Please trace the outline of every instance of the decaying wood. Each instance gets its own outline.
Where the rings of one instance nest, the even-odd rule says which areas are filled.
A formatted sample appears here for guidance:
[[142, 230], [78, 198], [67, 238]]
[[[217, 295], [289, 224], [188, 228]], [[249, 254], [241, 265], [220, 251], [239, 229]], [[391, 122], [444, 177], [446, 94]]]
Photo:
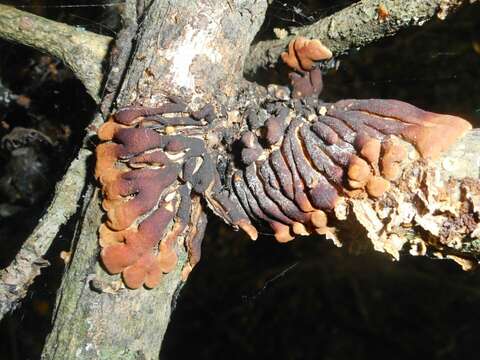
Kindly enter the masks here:
[[[404, 172], [397, 186], [393, 187], [380, 202], [369, 199], [350, 199], [337, 207], [336, 212], [339, 228], [336, 239], [352, 249], [371, 248], [388, 254], [394, 259], [399, 260], [401, 253], [408, 253], [414, 256], [426, 256], [456, 261], [465, 271], [475, 269], [478, 265], [480, 257], [480, 219], [479, 215], [480, 183], [480, 160], [477, 155], [480, 148], [480, 130], [473, 129], [437, 160], [425, 162], [414, 162]], [[413, 147], [409, 146], [409, 158], [416, 156]], [[348, 206], [349, 212], [344, 211]]]

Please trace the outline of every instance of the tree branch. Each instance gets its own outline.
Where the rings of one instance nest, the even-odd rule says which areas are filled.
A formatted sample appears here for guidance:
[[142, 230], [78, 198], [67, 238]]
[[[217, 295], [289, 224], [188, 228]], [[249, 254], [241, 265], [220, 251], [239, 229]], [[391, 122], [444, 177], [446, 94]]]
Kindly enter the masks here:
[[[47, 341], [43, 357], [51, 359], [79, 356], [86, 359], [107, 358], [156, 358], [161, 341], [170, 317], [171, 301], [181, 283], [179, 273], [186, 260], [186, 252], [181, 252], [178, 268], [167, 276], [159, 287], [151, 291], [144, 290], [128, 291], [122, 289], [120, 282], [112, 281], [98, 263], [97, 229], [102, 215], [96, 195], [87, 207], [85, 217], [81, 219], [79, 240], [58, 296], [54, 330]], [[223, 9], [220, 5], [199, 12], [194, 4], [178, 0], [167, 7], [163, 1], [154, 2], [140, 28], [135, 54], [117, 99], [122, 106], [134, 103], [157, 105], [165, 93], [179, 93], [187, 87], [187, 92], [195, 94], [200, 103], [222, 94], [236, 94], [238, 79], [231, 69], [240, 69], [242, 56], [247, 51], [243, 47], [253, 36], [259, 21], [255, 19], [253, 28], [251, 18], [243, 12]], [[76, 211], [78, 199], [71, 199], [72, 195], [80, 196], [86, 172], [86, 160], [91, 151], [81, 150], [79, 158], [73, 162], [64, 179], [58, 186], [55, 199], [43, 220], [37, 227], [16, 259], [16, 263], [0, 274], [5, 289], [0, 288], [0, 305], [6, 304], [4, 308], [0, 307], [0, 315], [11, 309], [21, 294], [25, 294], [27, 287], [39, 270], [38, 261], [53, 240], [60, 226]], [[8, 21], [12, 40], [37, 47], [55, 55], [49, 47], [50, 41], [61, 47], [73, 40], [65, 35], [54, 37], [51, 28], [43, 34], [49, 41], [34, 38], [41, 32], [30, 23], [30, 14]], [[90, 43], [79, 42], [70, 57], [62, 57], [64, 49], [57, 49], [59, 58], [76, 63], [75, 56], [83, 55], [87, 69], [77, 66], [77, 77], [83, 70], [88, 72], [92, 59], [98, 60], [97, 82], [89, 88], [89, 93], [97, 99], [102, 77], [101, 63], [106, 53], [109, 39], [104, 37], [104, 55], [93, 57]], [[469, 149], [469, 154], [479, 153], [475, 149], [480, 143], [478, 132], [472, 132], [441, 160], [449, 164], [465, 164], [464, 169], [478, 168], [478, 160], [458, 149]], [[349, 37], [345, 19], [342, 24], [330, 21], [325, 33], [332, 43], [326, 43], [339, 54], [359, 42], [365, 34]], [[350, 12], [350, 33], [354, 26], [367, 28], [368, 18], [373, 25], [375, 11], [359, 22], [353, 21], [363, 12], [357, 9], [356, 17]], [[362, 45], [394, 32], [393, 18], [402, 20], [401, 14], [391, 13], [387, 29]], [[360, 219], [368, 203], [356, 203], [355, 217], [368, 231], [370, 224]], [[20, 26], [26, 21], [31, 44], [18, 35], [12, 22]], [[173, 66], [175, 60], [182, 56], [185, 48], [196, 52], [189, 63], [180, 62]], [[0, 6], [0, 36], [7, 38], [2, 21], [6, 19], [4, 6]], [[405, 18], [402, 26], [417, 24], [433, 16], [437, 10], [433, 10], [432, 14], [415, 21]], [[409, 1], [424, 9], [433, 3], [438, 8], [439, 1]], [[73, 38], [84, 34], [65, 25], [50, 22], [74, 32]], [[206, 20], [219, 18], [219, 10], [223, 24], [210, 23]], [[205, 56], [205, 49], [215, 51], [215, 56]], [[443, 2], [448, 8], [462, 1]], [[276, 48], [277, 56], [285, 47], [284, 43]], [[458, 176], [458, 169], [450, 167], [445, 168]], [[204, 56], [206, 65], [195, 60]], [[360, 5], [373, 4], [373, 1], [363, 1]], [[387, 6], [397, 2], [383, 1]], [[249, 14], [262, 14], [256, 9]], [[193, 44], [192, 38], [204, 45]], [[183, 29], [181, 34], [174, 33], [179, 28]], [[88, 34], [98, 40], [99, 35]], [[49, 21], [36, 17], [40, 22]], [[469, 251], [466, 247], [459, 251]]]
[[[88, 170], [87, 158], [91, 156], [92, 152], [84, 146], [80, 150], [77, 157], [70, 165], [63, 179], [57, 184], [54, 197], [44, 216], [40, 219], [38, 224], [8, 267], [0, 271], [0, 319], [8, 312], [13, 310], [26, 295], [29, 287], [40, 272], [43, 267], [48, 266], [48, 262], [43, 258], [61, 228], [77, 211], [78, 204], [86, 181]], [[98, 125], [103, 121], [99, 114], [92, 123]], [[86, 139], [91, 138], [87, 135]]]
[[[121, 89], [115, 100], [119, 107], [137, 104], [155, 106], [163, 102], [165, 95], [193, 94], [200, 105], [225, 94], [234, 94], [238, 91], [241, 75], [241, 67], [251, 41], [263, 20], [266, 2], [250, 0], [242, 2], [242, 9], [231, 8], [226, 1], [212, 3], [181, 0], [162, 1], [158, 0], [146, 7], [145, 14], [137, 32], [136, 42], [125, 77], [118, 85]], [[188, 259], [183, 247], [179, 245], [178, 264], [176, 269], [164, 276], [159, 286], [151, 290], [142, 289], [128, 290], [123, 287], [120, 279], [107, 274], [98, 261], [98, 229], [103, 214], [98, 197], [94, 196], [88, 202], [84, 218], [79, 220], [79, 234], [73, 255], [57, 295], [57, 304], [54, 317], [54, 327], [46, 342], [42, 359], [66, 359], [77, 357], [84, 359], [112, 358], [131, 359], [157, 359], [162, 339], [167, 327], [177, 291], [182, 283], [180, 272]], [[200, 206], [200, 201], [192, 206]]]
[[[8, 312], [14, 310], [26, 295], [29, 287], [40, 272], [42, 267], [48, 266], [48, 262], [42, 258], [48, 250], [60, 229], [78, 210], [78, 204], [85, 185], [89, 183], [87, 166], [88, 158], [93, 154], [89, 149], [91, 137], [96, 134], [88, 133], [83, 141], [83, 145], [78, 154], [76, 159], [71, 163], [62, 180], [57, 184], [54, 197], [44, 216], [40, 219], [39, 223], [25, 242], [12, 263], [6, 268], [0, 271], [0, 319]], [[106, 81], [105, 93], [102, 105], [107, 114], [119, 85], [130, 54], [133, 37], [136, 33], [136, 21], [135, 1], [127, 0], [122, 17], [126, 27], [119, 34], [112, 51], [111, 68], [110, 75]], [[96, 129], [103, 121], [102, 115], [98, 112], [88, 128]]]
[[29, 46], [52, 55], [62, 61], [73, 71], [75, 75], [84, 85], [90, 95], [96, 102], [100, 101], [99, 93], [103, 79], [103, 64], [109, 49], [111, 38], [47, 19], [4, 5], [0, 5], [0, 38]]
[[274, 66], [277, 62], [281, 53], [285, 50], [289, 42], [296, 36], [302, 36], [319, 39], [336, 55], [340, 55], [353, 48], [360, 48], [384, 37], [393, 35], [404, 28], [423, 25], [426, 21], [436, 16], [443, 20], [451, 12], [464, 3], [473, 3], [478, 0], [454, 0], [450, 1], [438, 0], [386, 0], [382, 1], [374, 0], [362, 0], [340, 11], [313, 24], [299, 28], [291, 29], [292, 34], [281, 39], [261, 41], [253, 45], [245, 65], [245, 73], [253, 77], [259, 68], [268, 68]]

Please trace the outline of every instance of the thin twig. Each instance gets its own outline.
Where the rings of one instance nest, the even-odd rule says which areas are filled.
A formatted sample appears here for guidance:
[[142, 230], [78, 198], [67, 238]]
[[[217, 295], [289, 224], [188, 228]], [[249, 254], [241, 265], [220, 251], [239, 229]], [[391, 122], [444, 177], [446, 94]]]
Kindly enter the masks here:
[[0, 5], [0, 37], [7, 40], [29, 46], [52, 55], [66, 64], [84, 85], [90, 95], [98, 103], [100, 99], [99, 94], [103, 79], [103, 63], [106, 58], [112, 38], [87, 31], [79, 27], [74, 27], [25, 12], [6, 5]]
[[123, 25], [117, 35], [110, 52], [110, 67], [107, 78], [105, 80], [105, 84], [102, 90], [102, 98], [101, 111], [105, 116], [110, 112], [114, 98], [117, 96], [121, 86], [121, 83], [124, 78], [127, 65], [131, 59], [138, 27], [137, 21], [138, 17], [136, 2], [132, 1], [127, 1], [121, 14], [122, 23]]
[[[43, 267], [48, 266], [48, 262], [43, 258], [62, 226], [77, 212], [77, 208], [88, 173], [87, 159], [93, 153], [85, 146], [80, 149], [77, 157], [70, 165], [63, 179], [57, 184], [54, 197], [44, 216], [40, 219], [38, 224], [8, 267], [0, 271], [0, 319], [8, 312], [13, 310], [26, 295], [29, 287], [40, 272]], [[98, 114], [93, 124], [100, 124], [102, 118]]]
[[350, 49], [363, 47], [382, 38], [396, 34], [400, 30], [413, 26], [420, 26], [430, 19], [436, 17], [443, 20], [451, 12], [462, 4], [478, 2], [475, 0], [453, 0], [449, 1], [441, 0], [362, 0], [328, 17], [324, 18], [313, 24], [298, 28], [291, 29], [291, 34], [281, 39], [261, 41], [252, 46], [250, 53], [245, 62], [245, 71], [250, 77], [254, 77], [257, 70], [272, 67], [278, 60], [280, 55], [286, 48], [289, 42], [296, 36], [302, 36], [319, 39], [336, 55], [342, 54]]

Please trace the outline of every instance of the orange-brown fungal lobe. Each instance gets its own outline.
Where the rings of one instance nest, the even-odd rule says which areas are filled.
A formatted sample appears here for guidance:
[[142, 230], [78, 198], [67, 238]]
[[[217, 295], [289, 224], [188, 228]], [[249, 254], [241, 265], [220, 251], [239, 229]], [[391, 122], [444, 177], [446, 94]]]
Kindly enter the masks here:
[[[187, 112], [187, 106], [178, 99], [172, 99], [171, 103], [164, 104], [156, 108], [137, 107], [121, 109], [99, 128], [98, 135], [103, 142], [96, 149], [97, 160], [95, 174], [102, 187], [103, 199], [102, 205], [106, 213], [106, 220], [99, 229], [100, 244], [102, 248], [100, 256], [105, 269], [110, 273], [121, 275], [126, 286], [132, 288], [157, 286], [165, 273], [172, 271], [178, 262], [177, 249], [183, 234], [187, 232], [185, 244], [189, 257], [189, 269], [193, 268], [200, 258], [200, 248], [206, 224], [206, 217], [198, 198], [202, 196], [218, 199], [218, 206], [225, 208], [225, 220], [232, 224], [240, 224], [252, 237], [256, 237], [256, 230], [238, 205], [222, 193], [223, 189], [219, 180], [211, 157], [202, 139], [181, 135], [184, 127], [207, 126], [215, 119], [214, 109], [210, 104], [196, 112]], [[248, 146], [255, 148], [255, 138], [247, 138]], [[192, 207], [196, 208], [194, 219], [192, 215]]]
[[380, 156], [381, 148], [381, 144], [380, 140], [372, 138], [366, 138], [361, 145], [360, 150], [360, 155], [369, 162], [372, 166], [376, 166], [378, 163]]
[[303, 37], [298, 37], [290, 41], [288, 48], [288, 52], [283, 52], [281, 55], [282, 60], [291, 68], [297, 71], [311, 71], [315, 61], [329, 60], [332, 56], [332, 52], [317, 39], [310, 40]]
[[[424, 140], [431, 136], [433, 142], [438, 132], [446, 130], [453, 126], [461, 127], [454, 130], [455, 138], [461, 135], [471, 126], [462, 119], [454, 118], [452, 124], [445, 122], [446, 115], [428, 113], [408, 104], [392, 100], [344, 100], [331, 104], [324, 103], [314, 97], [299, 100], [293, 99], [285, 104], [291, 108], [290, 114], [281, 125], [285, 128], [281, 137], [275, 122], [277, 111], [286, 103], [268, 104], [267, 111], [272, 115], [266, 123], [267, 131], [270, 126], [272, 131], [266, 135], [265, 143], [259, 142], [260, 147], [264, 146], [261, 159], [236, 172], [232, 179], [232, 189], [237, 199], [250, 219], [270, 226], [276, 239], [281, 242], [289, 241], [295, 236], [312, 233], [331, 234], [333, 230], [328, 227], [328, 216], [334, 212], [339, 197], [369, 197], [375, 200], [385, 195], [397, 180], [408, 163], [406, 141], [415, 146], [421, 156], [430, 157], [436, 152], [447, 149], [450, 140], [426, 149]], [[244, 143], [252, 149], [254, 140]]]
[[258, 236], [258, 232], [257, 230], [251, 223], [244, 220], [242, 220], [235, 224], [236, 225], [246, 233], [251, 239], [252, 240], [257, 240]]
[[[288, 53], [281, 54], [284, 61], [298, 72], [290, 75], [294, 86], [292, 93], [282, 92], [281, 98], [267, 94], [261, 110], [255, 109], [248, 114], [246, 124], [239, 124], [240, 134], [222, 133], [224, 126], [209, 126], [216, 119], [211, 105], [192, 113], [179, 98], [156, 108], [135, 107], [122, 109], [100, 128], [98, 134], [102, 142], [97, 148], [96, 178], [101, 182], [106, 219], [99, 230], [102, 262], [106, 270], [113, 274], [121, 273], [126, 285], [131, 288], [157, 286], [163, 275], [177, 267], [179, 246], [186, 246], [189, 261], [180, 272], [185, 278], [200, 259], [201, 244], [207, 221], [203, 207], [204, 203], [229, 224], [244, 231], [254, 241], [268, 226], [278, 242], [288, 242], [296, 236], [314, 233], [331, 236], [334, 231], [328, 224], [348, 202], [348, 198], [370, 198], [373, 202], [386, 195], [398, 180], [407, 166], [414, 165], [418, 156], [407, 157], [408, 143], [414, 146], [419, 156], [426, 160], [436, 158], [469, 130], [472, 125], [458, 117], [427, 112], [407, 103], [394, 100], [345, 100], [327, 104], [318, 99], [322, 86], [321, 71], [313, 62], [332, 56], [318, 41], [300, 38], [290, 42]], [[204, 141], [204, 133], [216, 131], [215, 137], [232, 140], [217, 148]]]
[[281, 58], [286, 65], [295, 70], [302, 70], [295, 51], [295, 39], [294, 39], [289, 42], [288, 47], [288, 51], [286, 52], [282, 52], [281, 57]]
[[117, 155], [117, 145], [112, 143], [102, 143], [97, 146], [96, 151], [96, 155], [95, 178], [99, 180], [101, 183], [108, 184], [116, 179], [122, 171], [121, 169], [116, 167]]
[[297, 235], [301, 235], [306, 236], [310, 234], [305, 225], [299, 222], [294, 222], [292, 226], [293, 233]]
[[434, 114], [425, 112], [424, 120], [425, 122], [423, 126], [411, 127], [402, 132], [402, 136], [411, 142], [416, 147], [423, 158], [435, 159], [459, 139], [465, 135], [465, 133], [472, 129], [471, 124], [461, 118], [455, 116]]
[[124, 233], [122, 232], [113, 231], [105, 224], [101, 224], [100, 228], [99, 229], [99, 243], [102, 248], [107, 246], [116, 244], [121, 243], [124, 241]]
[[379, 21], [381, 23], [385, 21], [386, 19], [390, 17], [390, 13], [387, 8], [383, 3], [380, 3], [377, 8], [377, 12]]
[[282, 61], [295, 71], [289, 73], [289, 77], [293, 88], [292, 95], [293, 98], [301, 98], [315, 96], [319, 95], [323, 87], [321, 71], [315, 64], [317, 62], [330, 59], [332, 55], [331, 51], [318, 40], [310, 40], [303, 37], [298, 37], [290, 41], [287, 52], [281, 54]]
[[385, 130], [390, 130], [392, 134], [398, 135], [414, 145], [422, 157], [428, 159], [434, 159], [447, 149], [472, 128], [471, 124], [465, 120], [457, 116], [438, 114], [422, 110], [414, 106], [404, 102], [396, 100], [389, 100], [372, 99], [368, 100], [346, 100], [336, 103], [352, 111], [358, 111], [370, 114], [380, 118], [384, 124], [380, 126]]
[[[122, 242], [111, 243], [112, 236], [104, 228], [100, 234], [106, 236], [111, 240], [102, 239], [101, 243], [106, 245], [102, 250], [101, 255], [102, 261], [107, 271], [113, 274], [122, 273], [125, 283], [128, 287], [135, 288], [143, 285], [147, 277], [151, 277], [157, 274], [161, 274], [161, 270], [157, 258], [153, 249], [159, 242], [166, 231], [173, 217], [173, 212], [166, 210], [165, 203], [156, 210], [148, 218], [138, 225], [138, 229], [131, 229], [123, 230], [121, 234], [123, 238]], [[116, 235], [116, 240], [120, 240]]]
[[321, 210], [317, 210], [313, 212], [311, 216], [311, 222], [314, 227], [318, 228], [322, 228], [326, 226], [327, 226], [327, 216], [325, 212]]
[[402, 145], [395, 143], [390, 140], [388, 140], [382, 145], [383, 153], [381, 160], [381, 171], [383, 176], [388, 180], [396, 180], [400, 176], [401, 170], [400, 164], [406, 157], [407, 153], [406, 149]]
[[379, 176], [372, 176], [368, 181], [366, 188], [369, 195], [376, 198], [382, 196], [385, 192], [389, 190], [390, 186], [390, 182], [386, 179], [383, 178]]
[[348, 178], [348, 182], [349, 186], [353, 189], [358, 189], [363, 188], [366, 184], [368, 180], [371, 175], [371, 171], [370, 167], [366, 161], [355, 155], [351, 157], [347, 172]]
[[115, 122], [113, 117], [110, 117], [107, 122], [101, 125], [97, 132], [98, 138], [103, 141], [113, 140], [112, 139], [115, 133], [123, 126]]
[[282, 224], [278, 222], [271, 222], [270, 225], [274, 232], [274, 235], [277, 241], [281, 243], [288, 242], [294, 239], [294, 237], [290, 231], [290, 227], [284, 224]]

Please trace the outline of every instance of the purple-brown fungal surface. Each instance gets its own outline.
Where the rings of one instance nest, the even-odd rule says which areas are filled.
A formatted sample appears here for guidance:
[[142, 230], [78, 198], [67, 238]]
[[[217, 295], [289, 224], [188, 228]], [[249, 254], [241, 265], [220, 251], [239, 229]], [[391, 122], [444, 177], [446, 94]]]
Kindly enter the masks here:
[[[405, 165], [411, 161], [407, 157], [406, 142], [413, 145], [421, 158], [428, 159], [435, 158], [472, 127], [469, 123], [458, 117], [427, 112], [401, 101], [371, 99], [367, 100], [344, 100], [334, 103], [323, 103], [317, 100], [311, 112], [305, 116], [299, 114], [305, 113], [307, 105], [295, 100], [283, 105], [289, 113], [282, 117], [281, 125], [276, 124], [278, 116], [272, 116], [265, 124], [266, 131], [259, 134], [259, 141], [250, 139], [250, 143], [262, 143], [266, 144], [256, 161], [244, 162], [244, 169], [236, 172], [231, 181], [238, 200], [250, 217], [271, 227], [277, 240], [283, 242], [291, 240], [297, 235], [326, 232], [328, 214], [332, 213], [340, 197], [365, 196], [375, 199], [382, 197], [400, 176]], [[278, 128], [284, 129], [282, 136], [274, 135]]]
[[121, 273], [126, 287], [137, 288], [141, 286], [156, 287], [164, 274], [174, 269], [177, 262], [177, 247], [182, 244], [187, 248], [189, 260], [183, 271], [184, 277], [199, 260], [201, 244], [206, 224], [206, 216], [199, 201], [201, 196], [219, 200], [217, 207], [226, 209], [221, 216], [231, 224], [244, 229], [251, 237], [256, 238], [256, 233], [248, 218], [235, 205], [229, 198], [223, 195], [213, 161], [201, 138], [186, 135], [189, 129], [207, 127], [214, 119], [214, 110], [211, 104], [196, 112], [189, 112], [185, 104], [175, 98], [170, 102], [156, 108], [133, 107], [119, 110], [98, 131], [99, 138], [103, 141], [97, 148], [96, 177], [102, 185], [103, 197], [102, 206], [106, 212], [106, 219], [99, 231], [102, 263], [108, 272], [114, 274]]
[[[279, 242], [287, 242], [299, 235], [329, 234], [329, 222], [342, 198], [382, 198], [401, 178], [404, 168], [414, 161], [435, 159], [468, 131], [472, 125], [459, 117], [428, 112], [401, 101], [373, 99], [358, 100], [350, 99], [327, 104], [318, 98], [322, 85], [321, 72], [314, 62], [332, 56], [320, 42], [297, 39], [290, 42], [289, 51], [281, 57], [297, 71], [291, 77], [294, 92], [283, 91], [281, 97], [267, 96], [258, 107], [245, 112], [246, 121], [236, 127], [234, 133], [224, 125], [231, 123], [225, 114], [221, 120], [216, 118], [214, 107], [210, 104], [197, 111], [192, 111], [177, 97], [155, 108], [131, 107], [119, 110], [99, 129], [98, 136], [102, 142], [97, 148], [96, 177], [102, 186], [103, 202], [106, 218], [99, 230], [102, 262], [108, 273], [121, 274], [126, 285], [131, 288], [156, 287], [163, 275], [176, 268], [179, 246], [186, 246], [189, 260], [181, 272], [184, 279], [200, 258], [202, 241], [207, 222], [204, 204], [227, 223], [246, 232], [252, 240], [258, 238], [257, 228], [270, 230]], [[212, 148], [207, 133], [227, 144]], [[407, 157], [414, 147], [417, 153], [414, 159]]]

